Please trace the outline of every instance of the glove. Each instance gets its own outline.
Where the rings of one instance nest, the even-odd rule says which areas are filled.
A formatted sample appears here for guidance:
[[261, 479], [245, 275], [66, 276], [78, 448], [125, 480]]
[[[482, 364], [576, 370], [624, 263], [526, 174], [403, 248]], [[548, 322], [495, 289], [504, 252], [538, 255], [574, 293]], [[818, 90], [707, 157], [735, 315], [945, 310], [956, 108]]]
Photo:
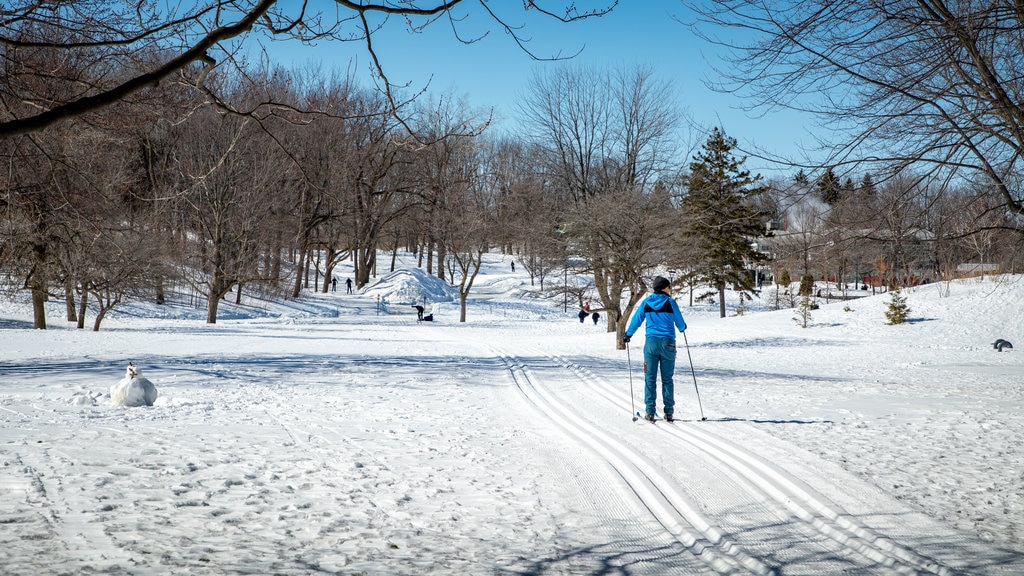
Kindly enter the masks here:
[[623, 342], [625, 343], [629, 343], [631, 339], [631, 337], [627, 335], [623, 337]]

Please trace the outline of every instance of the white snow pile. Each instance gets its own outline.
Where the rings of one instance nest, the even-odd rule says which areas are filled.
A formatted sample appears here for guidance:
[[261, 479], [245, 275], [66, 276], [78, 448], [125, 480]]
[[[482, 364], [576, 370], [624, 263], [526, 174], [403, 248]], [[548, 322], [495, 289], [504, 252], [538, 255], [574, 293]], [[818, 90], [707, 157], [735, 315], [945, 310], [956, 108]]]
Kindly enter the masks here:
[[125, 377], [110, 388], [111, 404], [114, 406], [135, 407], [146, 406], [152, 406], [157, 399], [158, 393], [154, 384], [146, 378], [141, 375], [141, 370], [129, 361], [126, 371]]
[[379, 297], [389, 304], [422, 305], [426, 307], [435, 303], [450, 302], [458, 298], [458, 290], [445, 281], [429, 274], [425, 270], [418, 268], [410, 268], [393, 272], [368, 285], [363, 289], [362, 293]]
[[[513, 273], [506, 257], [490, 255], [467, 305], [467, 322], [417, 322], [408, 304], [450, 300], [450, 287], [417, 270], [415, 255], [402, 254], [400, 271], [357, 294], [314, 292], [230, 308], [232, 317], [207, 325], [186, 302], [179, 307], [132, 302], [112, 310], [97, 333], [62, 322], [64, 302], [50, 299], [47, 330], [33, 330], [30, 300], [0, 301], [0, 574], [15, 576], [50, 574], [175, 575], [278, 574], [575, 575], [579, 574], [1024, 575], [1024, 276], [1006, 276], [933, 284], [903, 291], [911, 311], [907, 324], [886, 325], [887, 294], [822, 304], [803, 329], [790, 310], [771, 311], [769, 302], [751, 303], [744, 315], [719, 318], [716, 305], [689, 306], [685, 292], [676, 296], [689, 327], [679, 346], [675, 376], [676, 424], [633, 422], [632, 414], [643, 409], [643, 330], [633, 337], [630, 350], [617, 350], [604, 322], [579, 324], [571, 301], [543, 298], [524, 271]], [[147, 409], [124, 410], [105, 401], [111, 372], [140, 357], [161, 396]], [[377, 293], [398, 304], [393, 314], [377, 314]], [[1015, 343], [1017, 348], [993, 349], [997, 338]]]

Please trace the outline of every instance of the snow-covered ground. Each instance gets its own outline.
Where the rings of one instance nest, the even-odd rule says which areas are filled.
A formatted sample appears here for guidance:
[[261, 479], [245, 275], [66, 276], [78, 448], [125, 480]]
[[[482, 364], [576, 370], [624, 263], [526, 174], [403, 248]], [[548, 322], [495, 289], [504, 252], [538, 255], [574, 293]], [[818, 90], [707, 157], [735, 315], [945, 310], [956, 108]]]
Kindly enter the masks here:
[[[205, 325], [203, 309], [133, 305], [115, 309], [97, 334], [62, 323], [63, 303], [51, 302], [48, 331], [31, 330], [31, 311], [24, 302], [0, 305], [0, 574], [908, 574], [1024, 574], [1024, 276], [921, 286], [907, 292], [911, 322], [898, 326], [885, 325], [886, 295], [821, 306], [806, 329], [798, 327], [792, 311], [754, 311], [721, 320], [711, 306], [682, 307], [689, 326], [676, 370], [678, 424], [650, 424], [630, 418], [642, 401], [642, 336], [621, 352], [601, 323], [578, 323], [573, 306], [537, 297], [524, 272], [511, 273], [508, 259], [495, 255], [481, 277], [465, 323], [459, 325], [457, 305], [417, 273], [402, 272], [353, 296], [338, 292], [305, 296], [298, 301], [223, 306], [219, 324]], [[107, 393], [132, 360], [160, 391], [153, 407], [112, 407]], [[417, 324], [411, 298], [434, 312], [435, 322]], [[1018, 348], [998, 353], [990, 344], [1001, 337]]]

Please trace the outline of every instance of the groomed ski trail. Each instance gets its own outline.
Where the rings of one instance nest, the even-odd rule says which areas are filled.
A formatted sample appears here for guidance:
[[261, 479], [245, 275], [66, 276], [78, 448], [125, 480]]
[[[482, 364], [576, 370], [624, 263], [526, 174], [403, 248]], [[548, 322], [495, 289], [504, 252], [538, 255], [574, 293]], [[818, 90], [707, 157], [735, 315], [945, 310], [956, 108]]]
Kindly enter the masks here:
[[[728, 535], [736, 532], [735, 528], [717, 526], [713, 513], [701, 512], [710, 505], [694, 498], [694, 493], [648, 456], [592, 424], [577, 411], [569, 408], [571, 401], [545, 385], [547, 372], [569, 372], [586, 393], [629, 422], [631, 404], [626, 387], [614, 386], [570, 359], [540, 351], [531, 351], [529, 360], [498, 349], [494, 351], [508, 370], [521, 394], [532, 404], [600, 456], [622, 476], [640, 502], [666, 530], [716, 572], [723, 574], [766, 574], [813, 573], [821, 569], [878, 574], [931, 574], [947, 576], [961, 573], [924, 554], [920, 554], [856, 520], [837, 505], [778, 464], [771, 463], [740, 444], [715, 433], [710, 422], [692, 422], [678, 417], [674, 426], [644, 426], [637, 429], [645, 434], [656, 434], [661, 442], [681, 447], [700, 455], [707, 465], [719, 474], [718, 482], [728, 482], [728, 489], [744, 495], [753, 506], [747, 513], [769, 516], [789, 534], [800, 533], [800, 542], [768, 543]], [[812, 558], [814, 567], [803, 573], [788, 560], [769, 560], [775, 558]], [[802, 549], [785, 553], [770, 546]], [[677, 385], [677, 403], [680, 396], [681, 381]]]
[[536, 382], [529, 368], [513, 356], [495, 350], [496, 354], [506, 366], [517, 388], [530, 403], [562, 426], [604, 459], [617, 471], [633, 491], [640, 502], [675, 539], [688, 549], [711, 569], [720, 574], [774, 574], [773, 570], [737, 547], [703, 517], [673, 486], [669, 478], [659, 472], [654, 465], [584, 420], [576, 416]]

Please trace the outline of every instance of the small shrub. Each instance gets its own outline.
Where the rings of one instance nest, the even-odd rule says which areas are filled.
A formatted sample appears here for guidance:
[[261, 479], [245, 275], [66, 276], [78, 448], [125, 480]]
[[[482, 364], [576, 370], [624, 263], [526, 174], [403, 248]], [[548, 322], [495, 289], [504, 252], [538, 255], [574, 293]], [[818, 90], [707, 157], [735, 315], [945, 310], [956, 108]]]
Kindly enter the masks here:
[[909, 315], [910, 309], [906, 302], [906, 297], [902, 294], [900, 289], [898, 288], [891, 292], [891, 300], [888, 305], [885, 315], [888, 320], [888, 324], [895, 325], [904, 323]]
[[802, 296], [809, 296], [813, 293], [814, 285], [814, 279], [812, 275], [803, 275], [800, 282], [799, 293]]
[[802, 328], [806, 328], [810, 325], [812, 317], [811, 313], [812, 307], [810, 297], [805, 295], [801, 299], [800, 304], [796, 309], [797, 316], [792, 319]]
[[789, 271], [784, 269], [780, 272], [778, 282], [778, 286], [783, 286], [788, 288], [792, 281]]

